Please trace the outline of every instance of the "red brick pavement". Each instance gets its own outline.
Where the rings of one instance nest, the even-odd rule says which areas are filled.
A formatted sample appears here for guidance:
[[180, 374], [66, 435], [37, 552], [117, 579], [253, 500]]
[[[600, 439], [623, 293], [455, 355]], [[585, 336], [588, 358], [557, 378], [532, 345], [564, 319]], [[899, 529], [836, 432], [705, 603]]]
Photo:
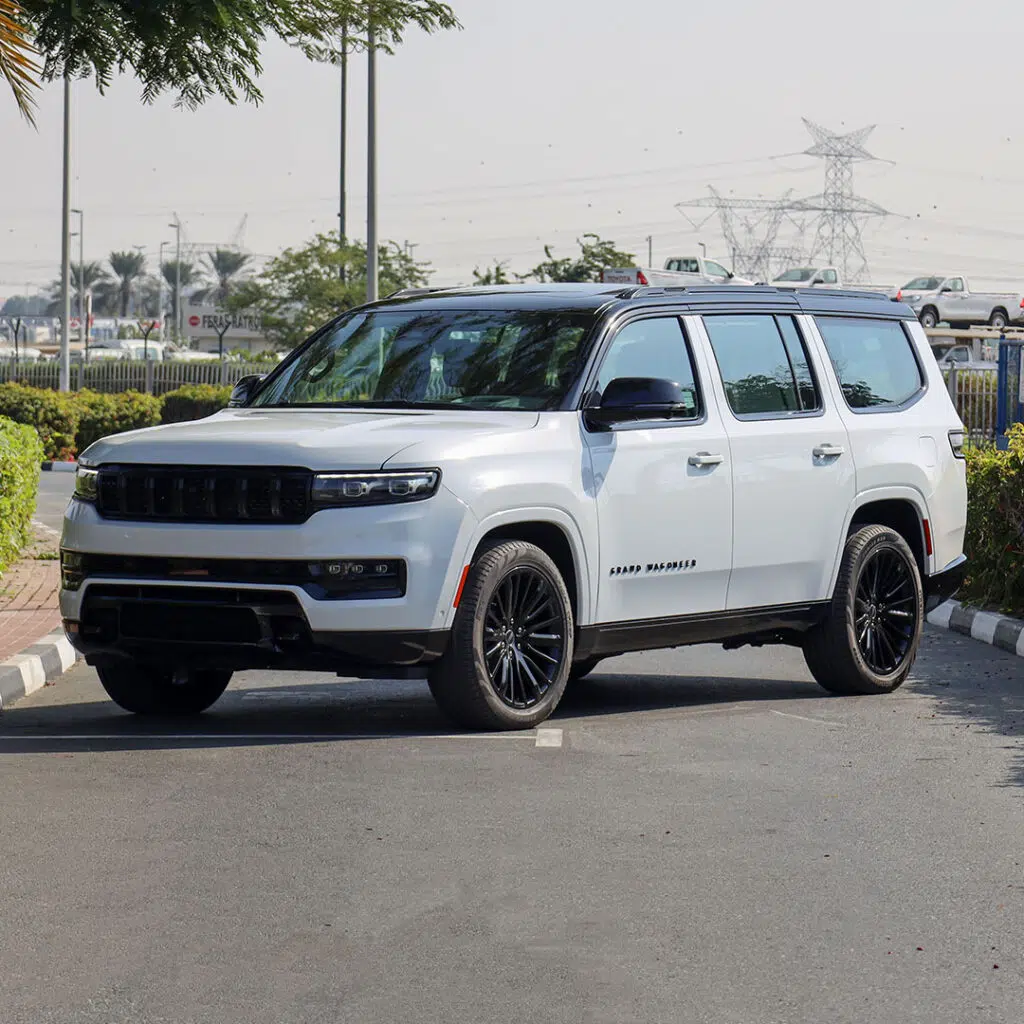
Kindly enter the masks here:
[[60, 579], [59, 563], [52, 559], [41, 559], [35, 556], [47, 549], [46, 545], [37, 545], [33, 553], [26, 553], [26, 557], [9, 568], [0, 578], [0, 662], [17, 653], [60, 627], [61, 619], [58, 603]]

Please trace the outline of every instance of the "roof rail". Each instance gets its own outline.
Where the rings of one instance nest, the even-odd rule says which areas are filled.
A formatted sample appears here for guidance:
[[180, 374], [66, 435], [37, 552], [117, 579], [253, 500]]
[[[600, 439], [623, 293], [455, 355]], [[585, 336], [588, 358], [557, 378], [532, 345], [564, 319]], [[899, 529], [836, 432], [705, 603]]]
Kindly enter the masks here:
[[409, 297], [450, 290], [450, 287], [438, 286], [425, 286], [427, 287], [407, 288], [399, 289], [381, 298], [385, 299], [389, 299], [401, 297]]

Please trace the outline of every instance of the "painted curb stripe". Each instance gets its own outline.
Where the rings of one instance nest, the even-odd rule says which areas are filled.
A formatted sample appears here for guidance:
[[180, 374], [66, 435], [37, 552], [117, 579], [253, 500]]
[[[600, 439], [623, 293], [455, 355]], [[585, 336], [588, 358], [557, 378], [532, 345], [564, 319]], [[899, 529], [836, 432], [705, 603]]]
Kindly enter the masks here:
[[930, 624], [965, 635], [1018, 656], [1024, 657], [1024, 622], [995, 613], [966, 608], [957, 601], [950, 600], [945, 602], [928, 614], [927, 620]]
[[76, 663], [77, 655], [66, 637], [61, 632], [49, 635], [20, 653], [0, 663], [0, 710], [37, 691], [60, 676]]

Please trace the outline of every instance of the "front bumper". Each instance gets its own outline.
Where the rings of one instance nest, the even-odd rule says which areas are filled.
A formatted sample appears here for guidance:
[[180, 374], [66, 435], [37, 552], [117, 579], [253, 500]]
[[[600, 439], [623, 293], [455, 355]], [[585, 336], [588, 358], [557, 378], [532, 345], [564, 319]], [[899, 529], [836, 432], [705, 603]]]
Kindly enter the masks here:
[[922, 582], [925, 600], [925, 609], [926, 613], [931, 611], [945, 600], [953, 596], [962, 585], [966, 575], [967, 565], [967, 557], [961, 554], [940, 571], [924, 578]]

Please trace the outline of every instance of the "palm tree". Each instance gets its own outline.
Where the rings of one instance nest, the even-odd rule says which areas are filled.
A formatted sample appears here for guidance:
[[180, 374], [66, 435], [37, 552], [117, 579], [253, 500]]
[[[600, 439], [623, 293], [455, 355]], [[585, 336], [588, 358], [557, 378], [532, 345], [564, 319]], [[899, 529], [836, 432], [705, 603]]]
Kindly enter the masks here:
[[31, 124], [35, 125], [34, 110], [36, 103], [34, 94], [38, 87], [38, 75], [40, 68], [34, 58], [38, 52], [32, 44], [23, 20], [23, 10], [18, 0], [0, 0], [0, 75], [11, 88], [19, 111]]
[[142, 253], [129, 251], [111, 252], [109, 259], [109, 263], [117, 282], [119, 314], [122, 318], [127, 316], [132, 294], [133, 283], [145, 273], [145, 258]]
[[177, 317], [176, 297], [175, 290], [180, 272], [180, 284], [183, 294], [186, 289], [202, 282], [203, 278], [202, 269], [195, 264], [187, 260], [177, 261], [170, 260], [163, 263], [161, 269], [164, 280], [170, 288], [172, 319]]
[[218, 248], [212, 253], [206, 254], [210, 269], [217, 280], [215, 286], [203, 292], [204, 299], [215, 304], [221, 303], [230, 295], [237, 283], [237, 277], [246, 268], [250, 261], [250, 256], [228, 249]]

